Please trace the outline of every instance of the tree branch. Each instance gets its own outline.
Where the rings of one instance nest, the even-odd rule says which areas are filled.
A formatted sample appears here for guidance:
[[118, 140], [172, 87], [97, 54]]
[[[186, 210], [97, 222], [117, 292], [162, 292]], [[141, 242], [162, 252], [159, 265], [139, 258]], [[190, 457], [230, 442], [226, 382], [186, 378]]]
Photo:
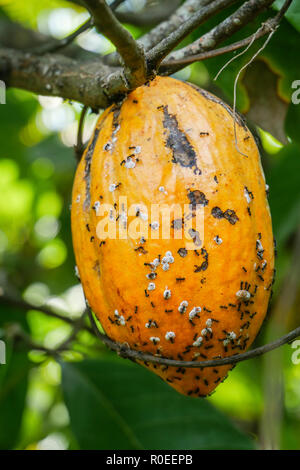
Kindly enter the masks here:
[[[163, 39], [167, 37], [171, 33], [190, 18], [190, 16], [198, 11], [202, 7], [203, 7], [212, 1], [210, 0], [186, 0], [175, 12], [172, 16], [165, 21], [162, 22], [148, 33], [141, 37], [138, 42], [144, 46], [146, 52], [151, 49]], [[120, 57], [116, 52], [109, 54], [104, 57], [104, 62], [109, 65], [120, 65]]]
[[232, 52], [246, 46], [251, 43], [254, 39], [257, 40], [267, 34], [275, 30], [279, 25], [281, 20], [291, 4], [293, 0], [287, 0], [275, 17], [269, 19], [261, 25], [261, 26], [255, 33], [248, 37], [227, 46], [198, 54], [190, 56], [180, 60], [168, 60], [164, 61], [164, 66], [169, 67], [175, 65], [185, 65], [210, 58], [225, 54], [225, 53]]
[[182, 40], [196, 28], [213, 15], [217, 13], [226, 7], [236, 2], [238, 0], [215, 0], [204, 7], [203, 7], [186, 21], [176, 30], [149, 51], [147, 55], [147, 60], [150, 67], [156, 69], [161, 62]]
[[[21, 25], [6, 18], [0, 18], [0, 43], [1, 47], [14, 49], [31, 52], [40, 48], [43, 53], [45, 53], [48, 46], [55, 50], [60, 48], [61, 44], [65, 39], [61, 40], [55, 39], [36, 31], [26, 28]], [[74, 44], [69, 44], [65, 46], [62, 54], [72, 58], [84, 60], [99, 60], [99, 55], [84, 49]]]
[[94, 23], [99, 32], [106, 36], [116, 47], [123, 60], [125, 68], [125, 76], [129, 83], [129, 87], [136, 87], [146, 82], [147, 69], [144, 51], [143, 47], [136, 42], [128, 30], [121, 25], [107, 4], [105, 0], [83, 0], [94, 19]]
[[146, 26], [151, 26], [156, 25], [162, 21], [166, 20], [171, 15], [181, 2], [180, 0], [164, 0], [159, 2], [155, 1], [151, 2], [149, 6], [147, 2], [144, 8], [136, 12], [128, 11], [116, 11], [115, 15], [120, 22], [124, 23], [128, 23], [139, 27]]
[[144, 45], [146, 51], [151, 49], [162, 40], [178, 28], [200, 9], [210, 3], [211, 3], [211, 0], [186, 0], [176, 11], [168, 20], [164, 21], [154, 28], [148, 33], [143, 36], [139, 39], [139, 42]]
[[[62, 321], [70, 325], [74, 326], [78, 324], [78, 319], [77, 321], [65, 316], [55, 312], [50, 308], [45, 305], [39, 306], [34, 305], [26, 301], [21, 298], [15, 298], [7, 294], [2, 294], [0, 297], [0, 304], [11, 306], [24, 311], [35, 310], [43, 313], [51, 317]], [[93, 335], [93, 330], [89, 327], [85, 325], [84, 326], [80, 320], [80, 324], [82, 325], [82, 329], [84, 329]]]
[[[137, 350], [130, 349], [127, 343], [119, 343], [112, 340], [107, 336], [99, 331], [95, 320], [93, 314], [88, 307], [82, 316], [78, 321], [74, 321], [68, 317], [56, 313], [47, 306], [35, 306], [21, 299], [15, 299], [6, 294], [0, 295], [0, 303], [16, 307], [26, 311], [31, 310], [41, 311], [47, 315], [64, 321], [74, 326], [77, 335], [79, 331], [78, 326], [96, 336], [108, 347], [112, 350], [117, 352], [120, 356], [134, 360], [144, 361], [164, 365], [176, 367], [197, 368], [215, 367], [225, 365], [234, 364], [260, 356], [280, 347], [285, 344], [289, 343], [300, 336], [300, 327], [297, 328], [278, 339], [268, 344], [241, 354], [237, 354], [223, 358], [203, 361], [185, 361], [175, 360], [157, 356]], [[91, 323], [91, 328], [83, 324], [82, 320], [87, 313]]]
[[119, 94], [128, 92], [128, 86], [121, 70], [115, 71], [100, 62], [89, 62], [88, 68], [85, 62], [75, 60], [59, 55], [51, 54], [43, 56], [37, 56], [32, 54], [11, 49], [0, 49], [0, 78], [9, 86], [20, 88], [42, 95], [53, 96], [59, 96], [65, 99], [75, 100], [93, 108], [106, 108], [110, 103], [110, 99]]
[[251, 43], [253, 39], [257, 40], [262, 37], [274, 30], [278, 24], [274, 17], [261, 25], [261, 26], [255, 33], [248, 37], [227, 46], [198, 54], [191, 56], [185, 58], [180, 60], [168, 60], [164, 61], [163, 66], [166, 67], [171, 67], [176, 65], [185, 66], [191, 64], [195, 62], [204, 60], [222, 55], [226, 53], [232, 52], [246, 46]]
[[129, 348], [127, 344], [121, 344], [113, 341], [104, 334], [101, 333], [98, 329], [92, 314], [90, 310], [87, 311], [94, 331], [98, 338], [103, 342], [111, 349], [117, 352], [120, 356], [134, 360], [144, 361], [164, 365], [176, 367], [197, 368], [215, 367], [225, 365], [234, 364], [257, 357], [276, 349], [283, 345], [292, 341], [300, 336], [300, 327], [297, 328], [273, 342], [241, 354], [237, 354], [227, 357], [218, 359], [201, 361], [184, 361], [169, 359], [161, 357], [135, 350]]
[[272, 4], [275, 0], [247, 0], [239, 9], [207, 33], [202, 36], [195, 42], [169, 55], [166, 62], [162, 62], [159, 72], [169, 74], [179, 70], [185, 66], [185, 63], [175, 65], [167, 67], [167, 63], [173, 61], [181, 61], [188, 57], [209, 51], [215, 48], [218, 44], [231, 36], [251, 21], [263, 10]]
[[60, 40], [52, 40], [47, 43], [37, 47], [33, 48], [31, 52], [38, 54], [44, 54], [54, 52], [56, 52], [61, 49], [66, 47], [72, 43], [79, 35], [93, 27], [93, 20], [89, 19], [84, 23], [72, 33]]

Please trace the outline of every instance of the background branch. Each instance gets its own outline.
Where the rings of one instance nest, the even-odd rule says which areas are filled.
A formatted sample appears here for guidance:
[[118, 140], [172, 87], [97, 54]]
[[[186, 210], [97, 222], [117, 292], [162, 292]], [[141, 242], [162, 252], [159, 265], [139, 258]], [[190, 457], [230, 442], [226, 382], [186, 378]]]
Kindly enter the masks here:
[[[54, 311], [49, 307], [45, 305], [37, 306], [28, 302], [24, 300], [20, 297], [12, 296], [6, 293], [1, 295], [0, 296], [0, 304], [7, 306], [13, 307], [18, 309], [26, 311], [33, 310], [39, 311], [50, 317], [57, 319], [74, 326], [77, 324], [77, 320], [74, 320], [69, 317], [65, 316]], [[81, 323], [81, 328], [85, 330], [92, 334], [93, 334], [93, 329]]]
[[[16, 299], [6, 294], [0, 297], [0, 303], [6, 305], [10, 305], [23, 310], [35, 310], [40, 311], [52, 317], [57, 318], [74, 326], [74, 330], [72, 338], [78, 333], [81, 328], [96, 336], [110, 349], [117, 352], [121, 357], [130, 359], [177, 367], [198, 368], [214, 367], [218, 366], [234, 364], [260, 356], [278, 348], [283, 345], [289, 343], [300, 336], [300, 327], [297, 328], [280, 338], [265, 345], [241, 354], [237, 354], [223, 358], [203, 361], [185, 361], [175, 360], [157, 356], [137, 350], [130, 349], [127, 343], [119, 343], [112, 340], [105, 334], [100, 332], [98, 328], [92, 312], [88, 307], [80, 319], [76, 321], [52, 311], [49, 307], [43, 306], [35, 306], [21, 299]], [[91, 323], [91, 328], [85, 325], [82, 320], [87, 313]]]
[[189, 18], [176, 30], [149, 51], [147, 55], [147, 61], [153, 69], [158, 67], [161, 61], [189, 34], [206, 20], [226, 7], [236, 2], [236, 0], [215, 0], [207, 5], [206, 7], [203, 7]]
[[90, 62], [88, 68], [85, 62], [79, 61], [55, 54], [51, 54], [43, 56], [37, 56], [30, 53], [23, 52], [12, 49], [6, 49], [2, 48], [0, 51], [0, 79], [4, 81], [9, 86], [20, 88], [42, 95], [53, 96], [59, 96], [66, 99], [75, 100], [93, 108], [104, 108], [108, 106], [110, 102], [109, 97], [119, 93], [125, 93], [128, 91], [127, 84], [120, 69], [116, 72], [109, 67], [104, 65], [100, 62]]
[[125, 68], [125, 75], [131, 87], [136, 87], [145, 83], [147, 70], [145, 56], [143, 47], [136, 42], [128, 30], [121, 25], [107, 4], [105, 0], [85, 0], [84, 2], [93, 17], [95, 25], [99, 32], [107, 37], [115, 46], [122, 58]]
[[289, 343], [300, 336], [300, 326], [284, 336], [268, 344], [246, 352], [241, 354], [237, 354], [223, 358], [213, 360], [197, 361], [184, 361], [169, 359], [161, 357], [135, 350], [130, 349], [127, 343], [121, 344], [113, 341], [104, 334], [101, 333], [98, 329], [92, 314], [90, 310], [87, 311], [94, 331], [97, 336], [104, 344], [124, 358], [149, 362], [157, 364], [166, 365], [176, 367], [199, 368], [215, 367], [225, 365], [235, 364], [247, 360], [263, 355], [287, 343]]
[[[173, 61], [177, 61], [179, 62], [187, 57], [213, 50], [217, 45], [230, 37], [255, 18], [263, 10], [272, 4], [274, 0], [249, 0], [242, 5], [239, 9], [211, 30], [199, 38], [198, 40], [191, 44], [170, 54], [167, 59], [169, 62]], [[167, 67], [167, 62], [162, 62], [159, 72], [169, 74], [179, 70], [185, 66], [185, 63], [175, 65]]]

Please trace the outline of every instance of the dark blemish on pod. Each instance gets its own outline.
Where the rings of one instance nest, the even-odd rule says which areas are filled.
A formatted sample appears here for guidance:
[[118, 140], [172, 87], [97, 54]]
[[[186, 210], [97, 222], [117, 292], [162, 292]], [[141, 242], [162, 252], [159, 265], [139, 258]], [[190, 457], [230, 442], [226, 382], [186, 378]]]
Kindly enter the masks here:
[[224, 212], [224, 218], [230, 222], [230, 224], [234, 225], [239, 219], [238, 218], [234, 210], [228, 209]]
[[214, 207], [211, 211], [212, 216], [217, 219], [221, 219], [225, 216], [223, 216], [223, 212], [220, 208], [216, 206], [217, 207]]
[[100, 265], [99, 260], [96, 260], [93, 267], [93, 269], [97, 274], [99, 278], [100, 276]]
[[202, 243], [200, 239], [199, 232], [191, 228], [188, 232], [193, 241], [193, 243], [197, 246], [201, 246], [201, 242]]
[[178, 254], [182, 257], [184, 257], [182, 258], [186, 257], [188, 252], [187, 253], [187, 249], [183, 248], [181, 248], [178, 250]]
[[174, 219], [171, 223], [171, 228], [176, 230], [181, 229], [182, 229], [184, 222], [183, 218], [181, 219]]
[[201, 131], [199, 135], [201, 136], [199, 137], [209, 136], [209, 132], [205, 132], [203, 131], [202, 132]]
[[195, 268], [194, 273], [198, 273], [199, 272], [204, 271], [206, 270], [208, 266], [208, 262], [206, 261], [205, 261], [199, 266], [195, 265]]
[[225, 218], [230, 224], [234, 225], [239, 219], [234, 210], [230, 209], [227, 209], [224, 213], [219, 207], [215, 206], [211, 211], [212, 216], [217, 219], [220, 219]]
[[92, 157], [97, 140], [102, 126], [100, 127], [95, 129], [93, 137], [85, 156], [85, 164], [84, 177], [86, 184], [85, 198], [84, 205], [84, 209], [87, 209], [90, 205], [90, 172]]
[[164, 115], [163, 124], [164, 128], [168, 130], [169, 134], [167, 138], [166, 144], [171, 150], [173, 154], [172, 163], [179, 164], [183, 167], [190, 168], [194, 168], [194, 173], [201, 175], [201, 170], [197, 166], [197, 157], [196, 153], [194, 149], [188, 140], [187, 137], [183, 131], [179, 129], [179, 125], [176, 116], [169, 114], [168, 110], [168, 106], [164, 106], [163, 109]]
[[191, 210], [196, 210], [196, 206], [198, 205], [205, 206], [207, 205], [209, 201], [206, 198], [205, 194], [202, 192], [198, 190], [193, 190], [195, 191], [191, 191], [188, 193], [188, 197], [191, 203], [190, 206]]

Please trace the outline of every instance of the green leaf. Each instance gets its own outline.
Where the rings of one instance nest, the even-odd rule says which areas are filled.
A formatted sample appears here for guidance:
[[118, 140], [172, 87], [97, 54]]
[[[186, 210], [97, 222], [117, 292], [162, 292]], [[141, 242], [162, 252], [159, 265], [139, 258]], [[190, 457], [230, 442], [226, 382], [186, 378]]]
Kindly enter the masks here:
[[269, 201], [271, 209], [275, 237], [278, 243], [283, 243], [286, 239], [300, 222], [300, 187], [299, 183], [300, 165], [300, 146], [296, 144], [289, 144], [282, 149], [276, 156], [277, 161], [268, 176], [268, 183], [270, 187], [270, 194]]
[[153, 374], [139, 366], [113, 360], [102, 361], [89, 359], [78, 363], [62, 363], [62, 384], [66, 403], [70, 416], [72, 429], [82, 449], [207, 449], [253, 449], [253, 442], [238, 430], [218, 411], [208, 401], [183, 396], [175, 391]]
[[[300, 5], [299, 1], [294, 1], [289, 7], [286, 13], [285, 14], [286, 19], [300, 32]], [[276, 9], [277, 11], [281, 9], [281, 8], [285, 2], [285, 0], [276, 0], [272, 7]]]
[[12, 351], [12, 346], [7, 344], [6, 351], [6, 364], [0, 366], [0, 449], [5, 450], [13, 449], [17, 445], [25, 403], [28, 381], [29, 363], [26, 352], [19, 350]]
[[291, 103], [288, 109], [285, 122], [285, 129], [288, 136], [293, 141], [299, 144], [300, 144], [300, 135], [299, 131], [300, 125], [300, 104], [295, 104]]

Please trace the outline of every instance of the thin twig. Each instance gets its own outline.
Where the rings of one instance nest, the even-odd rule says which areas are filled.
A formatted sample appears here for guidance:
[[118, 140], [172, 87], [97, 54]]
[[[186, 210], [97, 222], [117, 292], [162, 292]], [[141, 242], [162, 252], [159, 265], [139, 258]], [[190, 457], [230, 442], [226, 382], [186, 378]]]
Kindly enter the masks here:
[[[138, 42], [143, 45], [147, 52], [179, 27], [201, 8], [211, 2], [211, 0], [186, 0], [182, 5], [178, 7], [172, 15], [153, 28], [147, 33], [138, 39]], [[103, 57], [103, 59], [106, 64], [116, 66], [120, 65], [120, 58], [118, 54], [114, 52]]]
[[[260, 356], [281, 346], [292, 341], [300, 335], [300, 326], [277, 340], [263, 346], [241, 354], [237, 354], [220, 359], [204, 361], [179, 361], [156, 356], [136, 350], [130, 349], [127, 343], [119, 343], [114, 341], [104, 334], [99, 331], [96, 322], [90, 309], [86, 309], [81, 318], [77, 322], [67, 317], [62, 316], [54, 312], [46, 306], [36, 307], [23, 300], [16, 300], [6, 295], [1, 295], [0, 302], [20, 308], [24, 310], [38, 310], [48, 315], [64, 321], [72, 325], [76, 328], [76, 335], [80, 330], [78, 324], [83, 329], [96, 336], [108, 347], [112, 350], [117, 352], [120, 356], [134, 360], [145, 361], [153, 363], [177, 367], [196, 368], [202, 368], [219, 366], [233, 364]], [[91, 323], [91, 327], [84, 325], [82, 320], [87, 313]], [[34, 349], [40, 349], [36, 344]], [[56, 352], [51, 350], [51, 353]]]
[[248, 158], [248, 155], [245, 154], [239, 149], [237, 140], [236, 123], [236, 107], [237, 89], [237, 85], [239, 78], [241, 74], [258, 56], [265, 48], [271, 39], [274, 33], [275, 33], [275, 28], [269, 35], [262, 46], [259, 49], [252, 57], [239, 71], [235, 79], [234, 84], [234, 89], [233, 110], [234, 130], [235, 146], [236, 150], [242, 155]]
[[84, 123], [85, 118], [88, 110], [88, 106], [84, 106], [81, 112], [79, 122], [78, 124], [77, 139], [76, 145], [74, 147], [75, 156], [78, 162], [79, 162], [81, 158], [85, 148], [85, 146], [82, 139]]
[[[55, 40], [34, 48], [30, 51], [37, 54], [43, 54], [56, 52], [63, 48], [67, 47], [69, 45], [81, 34], [89, 30], [94, 26], [93, 20], [94, 19], [90, 18], [86, 21], [73, 32], [64, 38], [60, 40]], [[122, 4], [126, 0], [115, 0], [110, 6], [113, 12], [118, 6]]]
[[254, 42], [257, 38], [257, 33], [259, 32], [257, 32], [251, 36], [253, 37], [252, 38], [247, 47], [242, 51], [238, 54], [234, 56], [221, 67], [223, 68], [221, 68], [213, 79], [215, 81], [217, 80], [220, 75], [228, 66], [228, 65], [234, 61], [239, 57], [245, 54], [250, 48]]
[[84, 0], [84, 2], [94, 19], [94, 23], [98, 31], [109, 39], [115, 46], [122, 58], [125, 66], [125, 74], [129, 83], [129, 87], [135, 87], [143, 84], [146, 80], [147, 69], [144, 50], [142, 46], [138, 44], [128, 30], [123, 27], [107, 4], [105, 0]]
[[[214, 50], [217, 45], [230, 37], [251, 21], [264, 9], [273, 3], [274, 0], [248, 0], [231, 15], [191, 44], [172, 53], [166, 60], [162, 62], [159, 71], [160, 73], [167, 74], [173, 73], [186, 66], [186, 62], [179, 63], [187, 57], [195, 56], [197, 54], [201, 54], [208, 51]], [[177, 61], [177, 64], [167, 66], [172, 61]]]
[[[76, 324], [76, 320], [70, 318], [55, 312], [50, 308], [45, 305], [39, 306], [34, 305], [20, 298], [15, 298], [7, 294], [2, 294], [0, 297], [0, 304], [8, 305], [25, 311], [34, 310], [41, 312], [49, 316], [63, 321], [73, 326]], [[83, 325], [83, 329], [89, 331], [87, 332], [93, 333], [92, 329], [85, 325]]]
[[299, 327], [282, 337], [268, 344], [241, 354], [238, 354], [223, 358], [214, 360], [200, 361], [181, 361], [155, 356], [154, 355], [135, 350], [129, 348], [128, 344], [121, 344], [114, 341], [99, 331], [95, 322], [92, 312], [88, 308], [88, 314], [94, 331], [98, 338], [103, 342], [111, 349], [117, 352], [120, 356], [134, 360], [144, 361], [164, 365], [172, 366], [176, 367], [197, 368], [215, 367], [225, 365], [234, 364], [257, 357], [278, 348], [283, 345], [292, 341], [296, 338], [300, 336], [300, 327]]
[[43, 54], [56, 52], [61, 49], [71, 44], [79, 35], [93, 27], [93, 22], [91, 18], [90, 18], [85, 22], [72, 33], [64, 38], [60, 40], [56, 40], [39, 46], [32, 49], [31, 52], [38, 54]]
[[[185, 66], [193, 63], [222, 55], [231, 52], [233, 52], [241, 48], [253, 43], [253, 39], [257, 40], [262, 37], [271, 32], [280, 22], [284, 14], [293, 0], [287, 0], [287, 1], [280, 11], [276, 16], [265, 21], [257, 31], [253, 34], [241, 40], [231, 44], [230, 45], [189, 56], [176, 60], [170, 60], [168, 59], [163, 62], [164, 67], [169, 67], [179, 65]], [[231, 61], [236, 59], [239, 55], [236, 55], [219, 71], [218, 76], [223, 70]], [[213, 78], [216, 80], [217, 77]], [[246, 52], [247, 48], [244, 52], [242, 53]]]
[[184, 38], [205, 21], [213, 15], [234, 3], [237, 0], [215, 0], [195, 13], [177, 29], [149, 51], [147, 55], [147, 60], [149, 65], [152, 69], [156, 69], [162, 61]]

